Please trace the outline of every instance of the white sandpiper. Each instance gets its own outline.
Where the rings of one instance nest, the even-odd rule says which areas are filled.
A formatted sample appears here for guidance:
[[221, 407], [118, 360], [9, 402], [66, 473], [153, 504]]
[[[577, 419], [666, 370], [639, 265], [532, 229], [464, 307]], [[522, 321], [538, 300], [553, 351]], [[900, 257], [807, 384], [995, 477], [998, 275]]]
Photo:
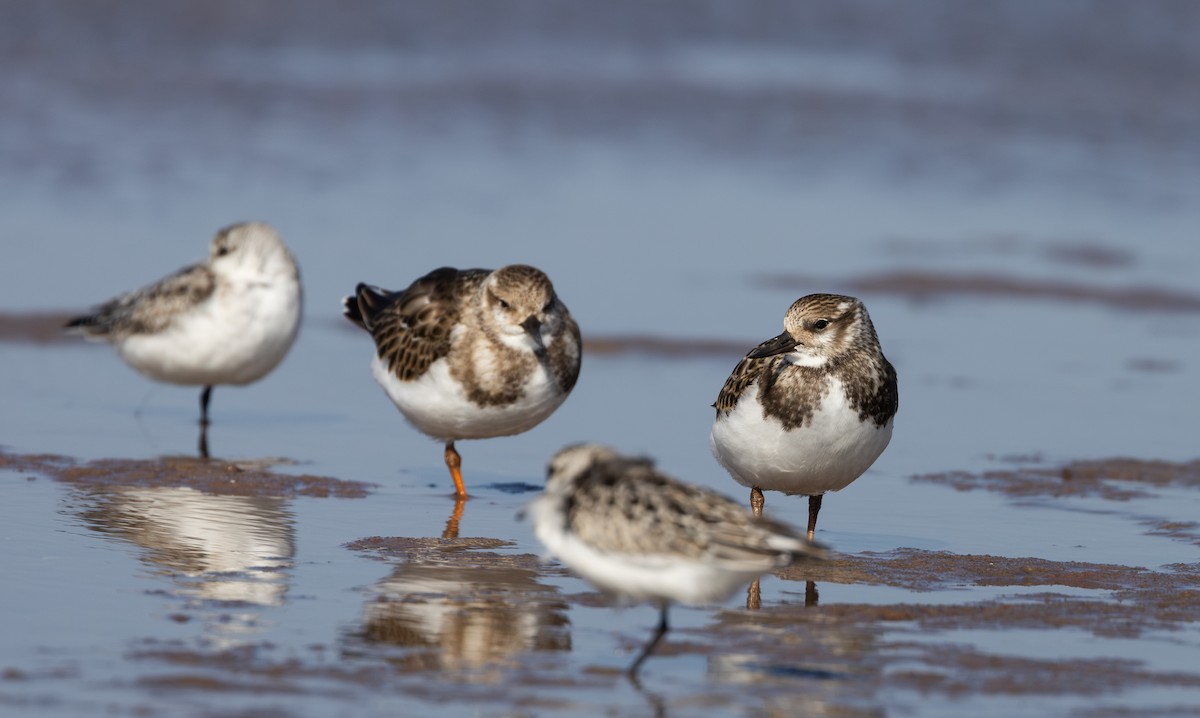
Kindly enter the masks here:
[[675, 480], [657, 471], [650, 459], [625, 457], [605, 446], [584, 444], [564, 448], [551, 459], [545, 492], [529, 506], [536, 534], [554, 556], [603, 591], [630, 601], [655, 603], [660, 609], [660, 621], [654, 634], [627, 671], [632, 678], [668, 630], [668, 604], [702, 605], [727, 600], [736, 590], [762, 574], [800, 559], [825, 558], [827, 551], [785, 524], [754, 516], [732, 500], [711, 491]]
[[[279, 364], [296, 340], [302, 313], [302, 293], [298, 265], [274, 229], [261, 221], [235, 224], [220, 230], [211, 241], [209, 260], [182, 269], [149, 286], [121, 295], [94, 309], [92, 313], [69, 320], [66, 327], [90, 339], [110, 342], [126, 364], [152, 379], [177, 384], [202, 386], [200, 425], [209, 425], [208, 407], [214, 385], [245, 385], [261, 379]], [[208, 454], [205, 433], [201, 432], [201, 453]]]

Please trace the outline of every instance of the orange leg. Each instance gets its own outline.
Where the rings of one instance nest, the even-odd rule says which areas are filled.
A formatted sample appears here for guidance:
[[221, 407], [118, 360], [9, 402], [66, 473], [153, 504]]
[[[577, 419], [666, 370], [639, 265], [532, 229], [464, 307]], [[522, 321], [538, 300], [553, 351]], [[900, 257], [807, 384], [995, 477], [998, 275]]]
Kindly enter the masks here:
[[450, 472], [456, 488], [455, 497], [467, 498], [468, 496], [462, 477], [461, 470], [461, 458], [454, 446], [454, 442], [452, 441], [446, 443], [444, 455], [445, 462]]
[[442, 539], [457, 539], [459, 536], [459, 527], [467, 497], [456, 496], [455, 501], [455, 505], [451, 515], [447, 521], [445, 528], [442, 535]]

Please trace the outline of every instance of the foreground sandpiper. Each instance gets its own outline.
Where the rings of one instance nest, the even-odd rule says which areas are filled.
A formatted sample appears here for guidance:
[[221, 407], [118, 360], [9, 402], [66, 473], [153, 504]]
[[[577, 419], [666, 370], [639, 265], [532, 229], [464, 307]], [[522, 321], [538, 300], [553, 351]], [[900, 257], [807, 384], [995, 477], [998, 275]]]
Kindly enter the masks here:
[[784, 317], [784, 332], [758, 345], [739, 362], [723, 386], [715, 404], [716, 416], [711, 433], [711, 445], [716, 458], [740, 484], [751, 488], [751, 507], [761, 514], [764, 489], [809, 497], [808, 538], [813, 538], [824, 493], [842, 489], [868, 470], [890, 442], [898, 404], [897, 375], [883, 353], [864, 304], [854, 297], [816, 293], [794, 301]]
[[[297, 337], [302, 311], [302, 291], [297, 264], [274, 229], [261, 221], [226, 226], [211, 239], [209, 260], [182, 269], [156, 283], [112, 299], [86, 315], [69, 320], [66, 327], [90, 339], [110, 342], [127, 365], [152, 379], [177, 384], [202, 386], [200, 424], [207, 427], [210, 396], [215, 385], [245, 385], [264, 377], [282, 361]], [[206, 433], [201, 430], [201, 454], [207, 454]]]
[[605, 446], [583, 443], [562, 449], [550, 461], [545, 492], [529, 506], [536, 534], [554, 556], [603, 591], [627, 600], [652, 602], [660, 608], [660, 621], [650, 641], [642, 648], [627, 672], [632, 678], [668, 630], [668, 604], [702, 605], [727, 600], [739, 587], [776, 568], [786, 566], [799, 559], [825, 557], [827, 551], [784, 524], [751, 515], [732, 500], [711, 491], [675, 480], [657, 471], [650, 459], [625, 457]]
[[440, 268], [425, 275], [398, 293], [359, 283], [353, 296], [343, 299], [344, 315], [373, 336], [377, 351], [371, 365], [374, 377], [407, 420], [421, 432], [445, 443], [444, 458], [460, 499], [468, 497], [461, 473], [461, 458], [455, 447], [455, 441], [515, 435], [542, 423], [566, 398], [578, 379], [581, 359], [581, 341], [578, 327], [544, 272], [527, 265], [509, 265], [496, 270]]

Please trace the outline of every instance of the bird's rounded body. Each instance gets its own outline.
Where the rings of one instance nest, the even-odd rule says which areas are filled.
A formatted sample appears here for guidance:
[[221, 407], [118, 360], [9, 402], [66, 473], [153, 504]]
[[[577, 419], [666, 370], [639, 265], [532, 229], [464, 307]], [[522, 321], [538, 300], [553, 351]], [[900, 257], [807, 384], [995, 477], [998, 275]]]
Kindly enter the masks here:
[[713, 407], [717, 410], [709, 439], [714, 456], [738, 483], [751, 488], [751, 507], [757, 512], [763, 508], [762, 489], [809, 496], [809, 537], [813, 535], [823, 494], [846, 487], [869, 469], [891, 441], [898, 403], [897, 374], [884, 355], [866, 308], [858, 299], [842, 295], [814, 294], [795, 300], [784, 317], [784, 332], [756, 346], [738, 363], [725, 382]]
[[861, 420], [858, 412], [847, 403], [844, 388], [835, 378], [819, 400], [810, 422], [801, 429], [787, 429], [779, 419], [764, 415], [757, 399], [758, 386], [749, 386], [737, 405], [720, 421], [714, 423], [711, 434], [712, 450], [719, 463], [744, 487], [778, 491], [788, 494], [815, 495], [842, 489], [862, 475], [879, 457], [890, 442], [894, 425], [891, 417], [882, 424]]
[[543, 366], [537, 365], [523, 382], [520, 397], [508, 404], [482, 405], [470, 399], [465, 388], [452, 374], [450, 361], [445, 358], [435, 360], [421, 377], [405, 382], [397, 378], [377, 355], [371, 362], [372, 374], [391, 400], [409, 422], [422, 433], [439, 440], [479, 439], [514, 435], [530, 430], [548, 417], [565, 401], [567, 394], [561, 390], [555, 377]]
[[343, 302], [347, 317], [372, 334], [378, 348], [371, 364], [372, 375], [408, 421], [423, 433], [446, 442], [511, 435], [527, 431], [548, 417], [566, 399], [578, 376], [581, 352], [579, 330], [566, 307], [558, 300], [547, 276], [533, 267], [514, 265], [495, 270], [441, 268], [426, 275], [401, 292], [388, 292], [363, 284]]
[[578, 326], [542, 271], [527, 265], [509, 265], [495, 270], [439, 268], [416, 280], [405, 290], [392, 292], [360, 283], [354, 294], [342, 300], [345, 317], [372, 335], [377, 348], [371, 363], [372, 375], [409, 423], [423, 433], [445, 443], [445, 459], [460, 499], [467, 496], [461, 473], [461, 459], [454, 445], [457, 440], [508, 436], [528, 431], [546, 419], [561, 405], [576, 384], [581, 362], [581, 340]]
[[825, 551], [784, 524], [752, 516], [734, 501], [713, 491], [681, 482], [658, 472], [649, 460], [624, 457], [604, 446], [582, 445], [564, 448], [552, 461], [546, 492], [529, 506], [537, 536], [554, 556], [605, 592], [633, 601], [700, 605], [725, 601], [739, 588], [765, 573], [801, 558], [823, 556]]
[[659, 554], [621, 553], [601, 550], [564, 528], [561, 512], [548, 503], [539, 503], [532, 511], [535, 523], [535, 534], [552, 554], [582, 577], [606, 593], [631, 602], [669, 602], [692, 606], [712, 604], [726, 601], [739, 589], [764, 573], [787, 563], [775, 557], [738, 566], [712, 563], [702, 559], [692, 559], [666, 553]]
[[279, 365], [295, 341], [301, 318], [301, 292], [299, 283], [285, 280], [282, 287], [266, 285], [247, 278], [233, 277], [208, 300], [176, 318], [169, 327], [157, 332], [131, 334], [115, 338], [112, 343], [118, 355], [134, 369], [155, 380], [182, 385], [245, 385], [261, 379]]
[[110, 342], [121, 359], [143, 375], [159, 381], [184, 385], [244, 385], [264, 377], [283, 360], [297, 337], [302, 313], [302, 291], [297, 264], [273, 228], [263, 222], [234, 224], [219, 231], [211, 242], [209, 260], [183, 269], [155, 283], [116, 298], [97, 308], [94, 313], [74, 319], [66, 325], [89, 339]]

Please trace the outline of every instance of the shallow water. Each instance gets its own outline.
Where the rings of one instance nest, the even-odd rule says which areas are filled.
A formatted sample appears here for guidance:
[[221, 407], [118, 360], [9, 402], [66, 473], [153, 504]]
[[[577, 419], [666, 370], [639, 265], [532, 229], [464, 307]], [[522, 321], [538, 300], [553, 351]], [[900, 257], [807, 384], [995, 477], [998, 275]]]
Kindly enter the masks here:
[[[918, 14], [865, 4], [525, 4], [369, 3], [337, 15], [319, 3], [194, 3], [163, 10], [104, 3], [14, 6], [0, 10], [1, 187], [6, 261], [0, 264], [0, 495], [0, 711], [23, 715], [478, 715], [1036, 715], [1191, 714], [1200, 709], [1195, 593], [1197, 484], [1186, 472], [1133, 498], [1011, 494], [996, 480], [966, 491], [916, 474], [1009, 472], [1124, 456], [1184, 463], [1196, 458], [1194, 398], [1199, 393], [1200, 151], [1196, 10], [1186, 3], [927, 5]], [[901, 410], [892, 444], [868, 475], [824, 503], [820, 538], [875, 573], [817, 581], [817, 606], [803, 580], [765, 578], [761, 613], [740, 606], [672, 610], [673, 631], [637, 689], [618, 675], [656, 620], [650, 607], [615, 608], [554, 564], [539, 564], [531, 528], [515, 519], [557, 447], [584, 438], [655, 456], [667, 472], [742, 497], [707, 452], [710, 402], [744, 350], [777, 332], [788, 303], [809, 291], [850, 291], [864, 298], [901, 380]], [[338, 299], [361, 280], [397, 288], [435, 265], [494, 266], [522, 260], [544, 268], [592, 343], [577, 390], [551, 420], [523, 436], [460, 445], [470, 488], [460, 535], [490, 539], [477, 547], [366, 548], [363, 539], [440, 537], [454, 511], [439, 447], [408, 428], [368, 375], [369, 341], [338, 317]], [[146, 382], [103, 347], [29, 340], [22, 327], [81, 309], [200, 258], [214, 229], [247, 217], [273, 221], [299, 257], [306, 285], [306, 324], [289, 359], [258, 385], [215, 390], [209, 444], [220, 461], [278, 460], [274, 472], [370, 483], [366, 496], [320, 498], [279, 485], [243, 496], [169, 471], [158, 483], [134, 478], [143, 462], [79, 480], [29, 465], [33, 454], [139, 462], [194, 453], [198, 391]], [[1061, 574], [1033, 572], [983, 581], [988, 556], [1054, 561]], [[1070, 561], [1117, 566], [1094, 586], [1071, 579]], [[804, 499], [767, 495], [768, 512], [801, 523]], [[1078, 626], [1056, 623], [1058, 601], [1081, 601]], [[933, 568], [910, 570], [893, 550], [925, 551]]]

